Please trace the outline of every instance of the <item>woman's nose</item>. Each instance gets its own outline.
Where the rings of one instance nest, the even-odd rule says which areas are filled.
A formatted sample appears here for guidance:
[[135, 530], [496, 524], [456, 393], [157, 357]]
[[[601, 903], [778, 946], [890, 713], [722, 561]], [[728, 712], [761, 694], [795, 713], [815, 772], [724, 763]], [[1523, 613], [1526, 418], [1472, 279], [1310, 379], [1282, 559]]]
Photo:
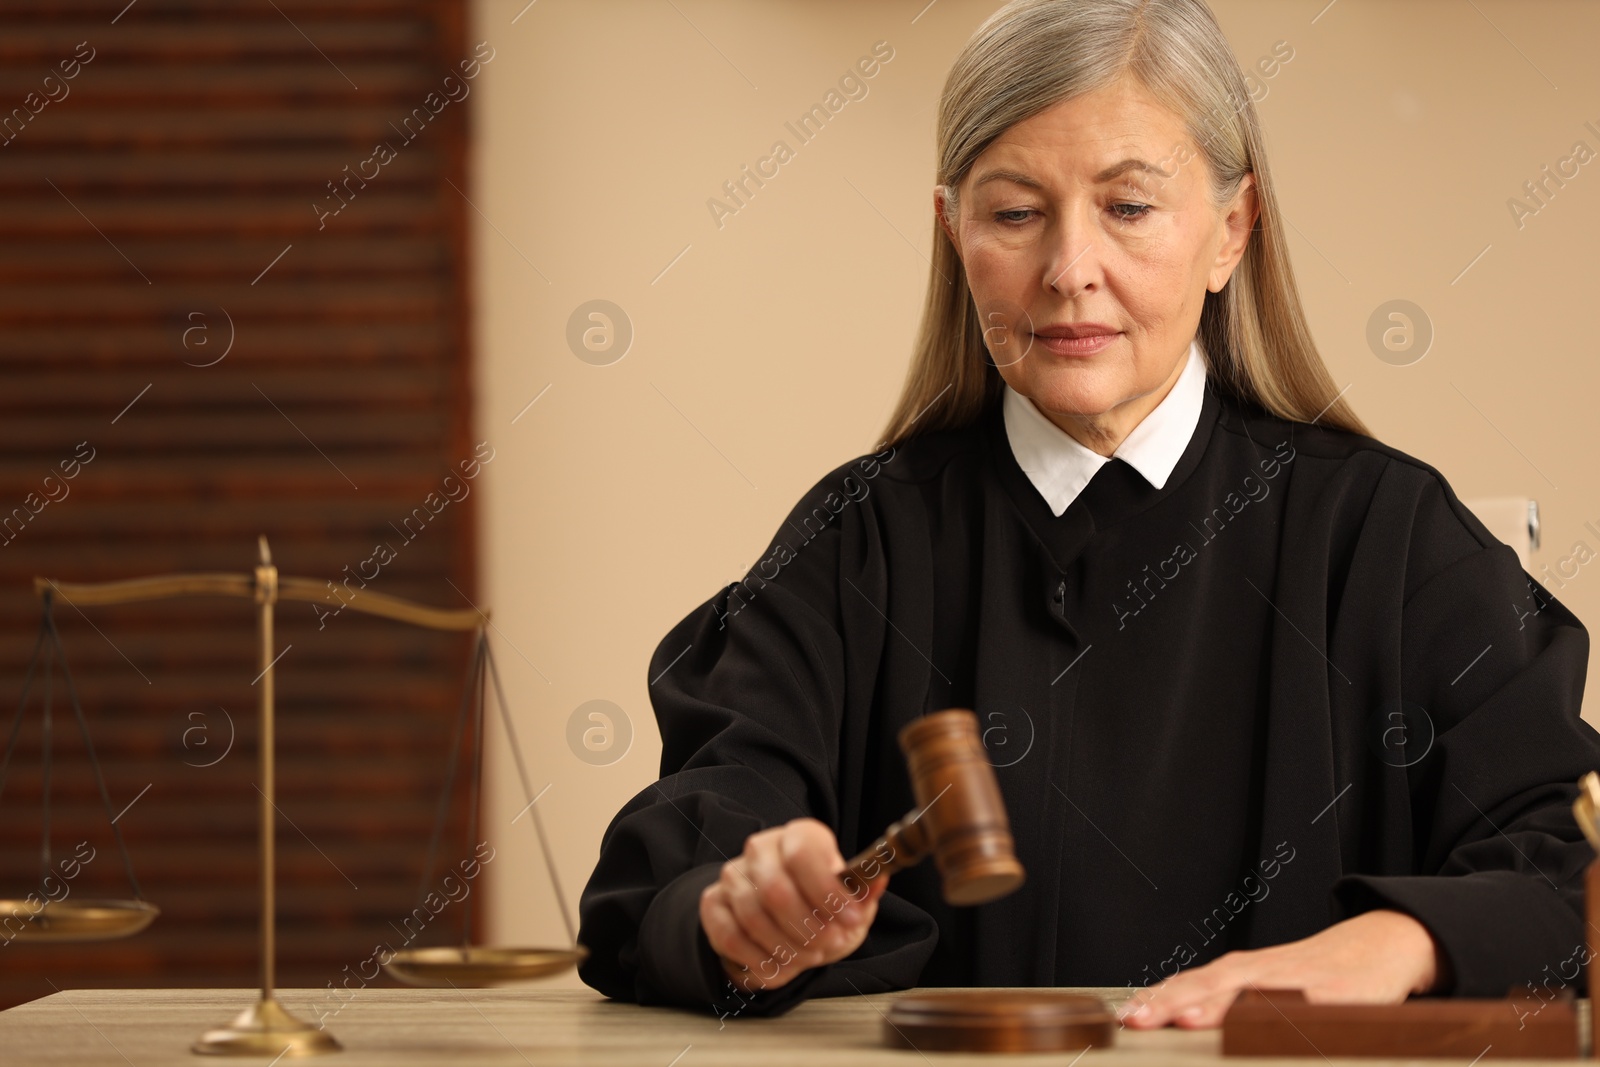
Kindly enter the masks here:
[[1100, 282], [1101, 263], [1098, 253], [1097, 236], [1079, 212], [1067, 212], [1057, 216], [1058, 221], [1049, 235], [1048, 254], [1044, 269], [1043, 283], [1046, 289], [1062, 295], [1068, 295], [1097, 286]]

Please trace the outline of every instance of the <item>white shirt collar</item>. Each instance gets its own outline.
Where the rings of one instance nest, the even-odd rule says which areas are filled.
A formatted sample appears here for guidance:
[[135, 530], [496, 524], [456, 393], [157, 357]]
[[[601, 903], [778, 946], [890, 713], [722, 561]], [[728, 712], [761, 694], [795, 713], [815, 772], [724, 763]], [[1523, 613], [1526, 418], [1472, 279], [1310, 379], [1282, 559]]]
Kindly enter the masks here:
[[[1089, 449], [1050, 421], [1029, 399], [1005, 385], [1002, 405], [1007, 437], [1018, 464], [1045, 499], [1054, 514], [1059, 517], [1109, 459]], [[1139, 422], [1112, 454], [1137, 470], [1154, 488], [1162, 488], [1185, 450], [1198, 423], [1203, 402], [1206, 371], [1203, 353], [1196, 337], [1189, 349], [1184, 370], [1162, 401]]]

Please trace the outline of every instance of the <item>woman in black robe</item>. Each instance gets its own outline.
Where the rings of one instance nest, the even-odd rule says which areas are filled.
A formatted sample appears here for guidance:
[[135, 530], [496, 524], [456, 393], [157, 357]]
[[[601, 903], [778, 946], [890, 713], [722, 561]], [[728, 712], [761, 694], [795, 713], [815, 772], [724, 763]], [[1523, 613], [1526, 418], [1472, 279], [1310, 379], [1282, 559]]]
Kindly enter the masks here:
[[[1213, 1026], [1243, 987], [1302, 987], [1311, 1000], [1392, 1002], [1416, 993], [1525, 997], [1582, 981], [1582, 870], [1593, 857], [1570, 812], [1577, 777], [1600, 765], [1600, 736], [1580, 718], [1588, 633], [1465, 508], [1436, 469], [1371, 438], [1322, 365], [1299, 305], [1257, 117], [1242, 73], [1203, 0], [1019, 0], [993, 14], [954, 63], [940, 103], [933, 270], [918, 349], [883, 445], [825, 475], [797, 504], [752, 570], [688, 614], [655, 649], [648, 676], [663, 743], [661, 775], [612, 821], [581, 904], [584, 980], [610, 997], [743, 1015], [779, 1013], [809, 997], [933, 985], [1127, 986], [1129, 1026]], [[930, 864], [846, 893], [836, 878], [844, 861], [913, 804], [896, 732], [916, 716], [955, 705], [978, 713], [1028, 879], [1016, 894], [973, 909], [947, 906]]]

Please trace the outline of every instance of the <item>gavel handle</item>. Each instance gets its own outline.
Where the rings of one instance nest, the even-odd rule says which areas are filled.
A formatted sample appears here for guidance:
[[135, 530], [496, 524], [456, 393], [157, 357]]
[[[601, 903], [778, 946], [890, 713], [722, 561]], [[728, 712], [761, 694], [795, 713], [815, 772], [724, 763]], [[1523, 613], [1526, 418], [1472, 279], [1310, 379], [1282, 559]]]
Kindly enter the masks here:
[[918, 807], [891, 825], [877, 841], [851, 859], [840, 874], [841, 882], [849, 889], [853, 883], [867, 885], [879, 876], [906, 869], [919, 863], [932, 850], [926, 826], [920, 817], [926, 809]]

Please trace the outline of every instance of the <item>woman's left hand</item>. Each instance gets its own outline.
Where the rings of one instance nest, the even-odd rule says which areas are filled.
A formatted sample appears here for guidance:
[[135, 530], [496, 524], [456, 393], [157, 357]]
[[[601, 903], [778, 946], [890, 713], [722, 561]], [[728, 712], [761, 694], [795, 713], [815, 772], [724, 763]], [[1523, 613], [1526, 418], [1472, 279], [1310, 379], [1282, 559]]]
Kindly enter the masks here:
[[1413, 917], [1391, 909], [1377, 909], [1354, 916], [1304, 939], [1262, 949], [1231, 951], [1200, 967], [1184, 971], [1136, 993], [1118, 1011], [1126, 1026], [1143, 1029], [1173, 1024], [1186, 1028], [1216, 1028], [1239, 992], [1252, 986], [1258, 989], [1301, 989], [1310, 1003], [1398, 1003], [1410, 995], [1432, 991], [1448, 979], [1448, 961], [1425, 927]]

